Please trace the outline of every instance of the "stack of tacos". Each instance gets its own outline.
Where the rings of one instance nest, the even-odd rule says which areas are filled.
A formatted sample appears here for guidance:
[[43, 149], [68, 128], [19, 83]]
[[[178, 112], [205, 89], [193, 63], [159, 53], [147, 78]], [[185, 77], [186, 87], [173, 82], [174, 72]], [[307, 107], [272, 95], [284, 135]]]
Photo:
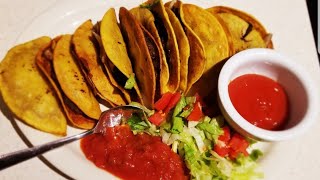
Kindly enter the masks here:
[[[47, 38], [40, 44], [35, 40], [19, 46], [12, 49], [0, 65], [0, 89], [5, 101], [9, 107], [16, 115], [29, 124], [44, 131], [59, 134], [65, 134], [65, 126], [66, 122], [75, 127], [86, 129], [92, 128], [99, 117], [101, 112], [99, 104], [103, 104], [110, 107], [123, 105], [136, 101], [151, 109], [154, 107], [154, 103], [166, 92], [179, 92], [183, 94], [192, 94], [197, 93], [212, 104], [216, 102], [215, 98], [219, 71], [225, 61], [235, 53], [248, 48], [261, 47], [273, 48], [271, 36], [255, 18], [248, 14], [238, 10], [222, 6], [218, 6], [207, 9], [191, 4], [184, 4], [180, 1], [173, 1], [165, 4], [160, 0], [150, 0], [129, 10], [124, 7], [119, 8], [119, 22], [114, 8], [108, 9], [100, 21], [94, 24], [89, 19], [83, 23], [71, 34], [62, 35], [53, 39]], [[35, 124], [44, 122], [30, 120], [30, 118], [20, 113], [10, 99], [19, 93], [15, 91], [10, 92], [4, 87], [9, 86], [13, 90], [21, 87], [4, 80], [8, 72], [17, 73], [9, 68], [10, 64], [20, 54], [14, 52], [23, 51], [29, 51], [27, 59], [31, 61], [37, 65], [36, 72], [24, 78], [36, 79], [43, 78], [42, 83], [46, 83], [51, 93], [49, 104], [56, 104], [52, 108], [61, 105], [57, 114], [59, 124], [49, 125], [55, 128], [62, 126], [59, 132]], [[52, 112], [47, 110], [50, 105], [46, 105], [42, 115], [46, 117]], [[31, 111], [30, 117], [35, 117], [37, 112]], [[30, 43], [35, 45], [30, 47]], [[25, 97], [21, 99], [29, 99]]]
[[66, 116], [70, 123], [70, 125], [81, 128], [88, 129], [92, 128], [95, 124], [95, 120], [99, 118], [101, 112], [99, 104], [88, 85], [77, 63], [77, 58], [72, 54], [71, 47], [72, 36], [68, 34], [60, 36], [52, 40], [39, 51], [36, 60], [38, 66], [42, 72], [48, 79], [55, 91], [64, 110]]

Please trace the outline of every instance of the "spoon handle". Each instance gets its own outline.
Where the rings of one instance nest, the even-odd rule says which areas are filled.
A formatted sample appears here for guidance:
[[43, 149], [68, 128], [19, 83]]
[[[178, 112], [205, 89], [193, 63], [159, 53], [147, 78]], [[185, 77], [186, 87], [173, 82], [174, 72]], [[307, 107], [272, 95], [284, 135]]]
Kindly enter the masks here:
[[39, 155], [56, 148], [72, 142], [76, 140], [80, 139], [88, 135], [93, 133], [93, 130], [89, 130], [82, 133], [75, 135], [67, 137], [41, 145], [40, 145], [30, 148], [25, 149], [10, 153], [2, 155], [0, 155], [0, 170], [7, 168], [16, 164], [24, 161]]

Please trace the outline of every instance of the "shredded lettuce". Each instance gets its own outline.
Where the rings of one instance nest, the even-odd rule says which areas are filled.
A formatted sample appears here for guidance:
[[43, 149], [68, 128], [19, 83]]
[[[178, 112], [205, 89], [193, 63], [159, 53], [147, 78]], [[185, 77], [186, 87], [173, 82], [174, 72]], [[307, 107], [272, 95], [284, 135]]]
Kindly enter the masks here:
[[[187, 118], [192, 111], [193, 109], [193, 104], [195, 103], [196, 99], [196, 98], [192, 96], [190, 97], [185, 97], [184, 102], [185, 100], [186, 105], [184, 107], [178, 115], [178, 116], [183, 118]], [[188, 108], [185, 108], [186, 107]]]
[[257, 166], [256, 161], [249, 156], [245, 157], [246, 156], [240, 155], [234, 162], [226, 158], [221, 157], [213, 151], [209, 149], [202, 153], [195, 146], [196, 143], [193, 141], [186, 141], [189, 143], [184, 143], [184, 156], [187, 167], [190, 169], [191, 179], [204, 180], [208, 179], [231, 180], [243, 180], [258, 179], [263, 178], [263, 173], [259, 172], [256, 172]]
[[172, 133], [177, 134], [181, 133], [183, 129], [184, 124], [183, 119], [182, 117], [178, 116], [179, 114], [187, 104], [186, 99], [186, 98], [182, 96], [177, 104], [174, 109], [172, 117], [172, 124], [173, 124], [171, 129]]
[[197, 125], [197, 128], [203, 131], [205, 131], [204, 132], [206, 136], [209, 140], [214, 140], [214, 142], [217, 142], [218, 137], [222, 134], [223, 134], [223, 130], [220, 127], [218, 123], [216, 118], [214, 118], [210, 119], [209, 117], [205, 117], [203, 121]]
[[256, 161], [249, 156], [246, 157], [242, 155], [240, 155], [233, 164], [233, 169], [231, 172], [231, 174], [230, 179], [239, 180], [258, 179], [260, 179], [264, 177], [263, 173], [260, 172], [256, 172], [257, 166], [257, 165]]
[[[190, 178], [198, 180], [246, 180], [263, 178], [263, 173], [257, 171], [257, 165], [256, 161], [262, 156], [262, 152], [258, 150], [252, 150], [249, 156], [240, 155], [237, 159], [233, 160], [220, 156], [215, 152], [213, 150], [213, 146], [217, 143], [219, 143], [218, 137], [223, 133], [222, 127], [224, 123], [223, 115], [212, 118], [205, 116], [199, 121], [186, 121], [187, 114], [186, 111], [195, 101], [195, 97], [182, 97], [179, 101], [174, 109], [170, 114], [169, 119], [159, 127], [153, 126], [148, 120], [144, 121], [136, 117], [129, 119], [128, 123], [133, 132], [146, 132], [153, 135], [158, 135], [162, 137], [162, 142], [170, 146], [173, 152], [177, 153], [185, 161], [186, 165], [190, 171]], [[154, 111], [146, 109], [148, 116], [152, 115]], [[137, 106], [140, 104], [134, 104]]]
[[156, 111], [152, 110], [149, 109], [137, 102], [132, 102], [128, 105], [133, 106], [140, 108], [146, 113], [148, 117], [154, 114], [154, 112]]
[[250, 154], [250, 158], [255, 161], [257, 161], [261, 156], [262, 158], [263, 154], [260, 150], [256, 149], [252, 150], [252, 152]]
[[249, 156], [240, 155], [237, 159], [233, 161], [228, 158], [220, 157], [217, 153], [212, 150], [213, 145], [218, 142], [218, 138], [223, 132], [219, 125], [218, 119], [220, 123], [222, 119], [220, 116], [215, 118], [204, 117], [200, 122], [193, 122], [189, 121], [183, 128], [182, 132], [178, 134], [174, 134], [167, 132], [162, 136], [165, 143], [172, 145], [172, 150], [180, 155], [185, 161], [186, 165], [190, 171], [191, 179], [202, 180], [212, 179], [223, 180], [246, 180], [263, 178], [263, 173], [256, 171], [257, 167], [256, 161], [262, 154], [262, 152], [258, 150], [253, 150]]
[[135, 78], [135, 74], [134, 73], [130, 75], [125, 84], [124, 88], [127, 89], [132, 89], [136, 83]]
[[188, 106], [188, 108], [184, 109], [183, 110], [178, 116], [183, 118], [187, 118], [189, 116], [193, 109], [193, 106], [189, 105], [191, 106]]
[[[141, 120], [140, 116], [136, 115], [133, 114], [127, 121], [127, 123], [134, 134], [141, 133], [143, 132], [151, 135], [158, 136], [160, 135], [160, 130], [146, 118], [142, 119]], [[152, 116], [150, 115], [154, 114], [154, 110], [150, 110], [145, 107], [139, 103], [135, 102], [131, 102], [129, 105], [138, 107], [144, 110], [144, 111], [147, 115], [148, 116]]]
[[218, 162], [217, 160], [212, 158], [210, 153], [204, 152], [206, 153], [201, 153], [196, 149], [195, 149], [193, 145], [188, 144], [184, 144], [185, 156], [184, 154], [186, 164], [189, 169], [190, 169], [191, 179], [205, 180], [208, 179], [227, 179], [227, 176], [223, 174], [221, 170], [218, 166]]
[[132, 131], [142, 131], [148, 128], [149, 128], [149, 126], [146, 122], [141, 120], [141, 118], [136, 115], [132, 115], [127, 121], [127, 123], [130, 127]]

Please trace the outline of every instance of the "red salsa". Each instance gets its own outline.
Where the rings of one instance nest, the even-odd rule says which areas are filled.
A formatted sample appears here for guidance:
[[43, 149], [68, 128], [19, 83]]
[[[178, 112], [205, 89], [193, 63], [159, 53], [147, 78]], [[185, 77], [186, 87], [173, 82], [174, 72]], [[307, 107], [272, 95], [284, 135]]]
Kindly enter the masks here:
[[161, 138], [145, 134], [140, 134], [134, 135], [130, 129], [130, 126], [125, 125], [107, 128], [104, 134], [93, 134], [81, 140], [81, 149], [89, 160], [93, 162], [96, 166], [105, 170], [123, 179], [137, 179], [141, 180], [146, 179], [150, 180], [157, 179], [186, 179], [188, 178], [185, 166], [179, 155], [171, 151], [170, 147], [161, 142]]
[[232, 81], [230, 83], [228, 87], [229, 95], [232, 103], [241, 116], [252, 124], [261, 128], [269, 130], [278, 130], [282, 128], [285, 123], [288, 110], [288, 103], [287, 96], [284, 90], [280, 84], [275, 81], [271, 79], [261, 75], [251, 74], [247, 74], [238, 77]]

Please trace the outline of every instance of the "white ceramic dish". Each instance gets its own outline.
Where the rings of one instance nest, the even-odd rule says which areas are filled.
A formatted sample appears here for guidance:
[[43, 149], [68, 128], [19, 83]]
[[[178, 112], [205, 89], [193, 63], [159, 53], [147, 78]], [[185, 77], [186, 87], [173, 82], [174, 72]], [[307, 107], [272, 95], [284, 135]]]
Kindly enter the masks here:
[[[274, 50], [259, 48], [245, 50], [234, 55], [225, 63], [220, 73], [219, 78], [218, 85], [219, 105], [224, 115], [232, 127], [244, 135], [257, 140], [272, 141], [280, 141], [295, 138], [309, 129], [316, 120], [317, 102], [318, 91], [316, 89], [315, 83], [311, 81], [310, 77], [306, 70], [296, 63], [290, 58]], [[234, 79], [245, 74], [256, 74], [268, 77], [279, 83], [284, 89], [288, 97], [289, 107], [289, 111], [287, 123], [282, 130], [273, 131], [260, 128], [251, 124], [240, 115], [232, 104], [228, 91], [228, 84]]]
[[[104, 1], [92, 0], [67, 0], [61, 1], [49, 0], [45, 1], [37, 0], [31, 0], [27, 2], [20, 0], [9, 1], [1, 0], [1, 12], [0, 21], [3, 26], [0, 30], [0, 55], [2, 59], [7, 50], [16, 44], [24, 42], [43, 35], [55, 36], [64, 33], [72, 33], [80, 23], [90, 18], [94, 21], [101, 19], [107, 8], [124, 6], [128, 8], [134, 7], [143, 2], [143, 0], [130, 1], [122, 0], [108, 0]], [[276, 49], [289, 55], [299, 64], [308, 70], [315, 82], [320, 82], [320, 74], [315, 45], [312, 36], [305, 0], [285, 0], [281, 1], [275, 0], [248, 1], [228, 0], [184, 0], [184, 2], [196, 4], [203, 7], [210, 7], [216, 5], [224, 5], [240, 9], [253, 15], [263, 23], [267, 30], [273, 33], [273, 41]], [[259, 163], [267, 180], [288, 179], [292, 180], [309, 179], [318, 179], [320, 159], [315, 157], [314, 153], [320, 151], [320, 145], [316, 142], [320, 137], [320, 123], [317, 123], [309, 132], [298, 138], [280, 143], [258, 143], [264, 152], [264, 156]], [[0, 179], [43, 179], [44, 177], [48, 180], [55, 179], [65, 179], [58, 174], [53, 173], [52, 169], [58, 170], [69, 177], [76, 179], [114, 179], [114, 177], [104, 171], [97, 168], [85, 158], [79, 147], [79, 143], [75, 142], [69, 145], [44, 154], [44, 159], [51, 164], [50, 168], [37, 159], [28, 161], [1, 172]], [[34, 145], [40, 144], [54, 140], [58, 137], [38, 131], [18, 121], [13, 120], [16, 124], [14, 129], [11, 122], [0, 111], [0, 136], [6, 138], [0, 138], [1, 152], [5, 153], [25, 147], [25, 145], [16, 132], [25, 136], [28, 141]], [[82, 131], [68, 127], [68, 136]], [[319, 112], [316, 119], [320, 119]]]

